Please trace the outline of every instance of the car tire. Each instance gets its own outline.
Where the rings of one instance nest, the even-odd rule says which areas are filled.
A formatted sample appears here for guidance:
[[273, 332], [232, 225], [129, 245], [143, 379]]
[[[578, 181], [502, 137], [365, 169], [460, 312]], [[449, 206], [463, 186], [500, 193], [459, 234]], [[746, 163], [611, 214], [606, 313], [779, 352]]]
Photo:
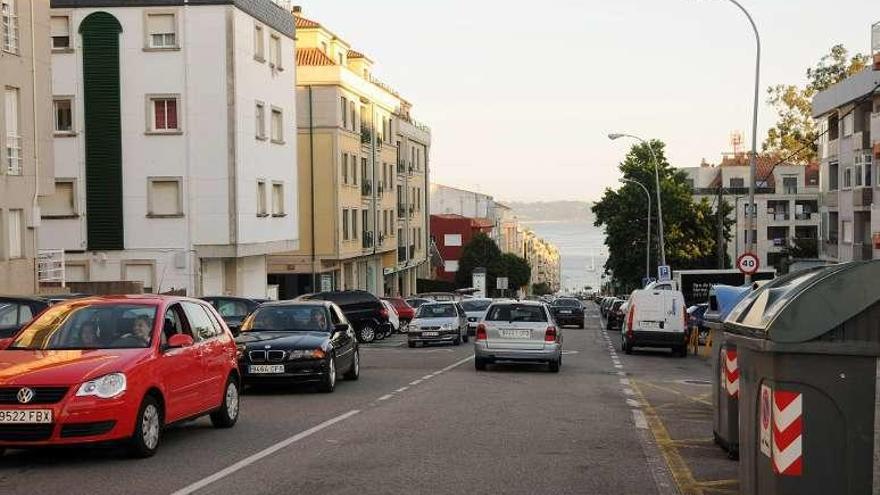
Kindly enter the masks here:
[[337, 379], [336, 362], [335, 356], [331, 355], [328, 361], [328, 370], [323, 377], [318, 387], [319, 391], [325, 393], [332, 393], [335, 389]]
[[553, 360], [548, 362], [549, 370], [550, 372], [557, 373], [560, 371], [561, 365], [561, 355], [557, 360]]
[[683, 345], [678, 348], [677, 356], [680, 358], [686, 358], [688, 353], [686, 345]]
[[377, 332], [375, 335], [375, 341], [381, 341], [385, 339], [386, 338], [386, 334], [383, 332]]
[[580, 329], [584, 329], [585, 327], [585, 321], [582, 320], [579, 324], [578, 327]]
[[469, 334], [466, 332], [464, 332], [463, 335], [462, 340], [464, 343], [468, 343], [469, 341]]
[[130, 456], [136, 458], [147, 458], [153, 456], [157, 451], [162, 435], [162, 411], [158, 400], [153, 395], [146, 395], [143, 400], [136, 416], [134, 432], [128, 442], [127, 449]]
[[221, 407], [210, 415], [210, 419], [214, 428], [232, 428], [237, 422], [240, 410], [240, 385], [234, 376], [230, 376], [224, 389], [223, 400]]
[[343, 375], [346, 380], [355, 381], [359, 379], [359, 371], [360, 367], [359, 358], [359, 351], [355, 350], [352, 360], [352, 364], [349, 370]]
[[624, 351], [626, 355], [631, 355], [633, 351], [633, 344], [631, 343], [627, 343], [624, 339], [622, 346]]
[[460, 346], [462, 342], [462, 338], [460, 333], [452, 342], [453, 345], [456, 346]]
[[374, 326], [370, 323], [364, 323], [358, 330], [358, 337], [359, 341], [365, 343], [369, 343], [373, 342], [376, 338], [376, 331]]
[[487, 365], [487, 361], [485, 359], [477, 357], [474, 362], [475, 364], [475, 369], [478, 371], [482, 371], [486, 370]]
[[416, 343], [411, 341], [408, 342], [408, 347], [410, 348], [414, 348], [416, 347]]

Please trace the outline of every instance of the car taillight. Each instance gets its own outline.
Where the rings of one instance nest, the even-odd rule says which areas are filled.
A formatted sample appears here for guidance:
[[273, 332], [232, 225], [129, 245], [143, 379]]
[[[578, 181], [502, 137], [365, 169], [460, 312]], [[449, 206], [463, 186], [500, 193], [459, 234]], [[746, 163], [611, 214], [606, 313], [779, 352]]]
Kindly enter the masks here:
[[486, 328], [484, 324], [479, 324], [476, 331], [476, 340], [479, 341], [483, 340], [483, 341], [487, 340], [487, 333]]
[[633, 332], [634, 314], [635, 310], [634, 306], [632, 307], [631, 307], [628, 314], [627, 323], [627, 333], [630, 338], [632, 337]]
[[387, 309], [388, 308], [382, 307], [379, 312], [382, 317], [384, 318], [388, 318], [389, 315]]
[[545, 334], [545, 342], [556, 342], [557, 340], [558, 335], [556, 327], [552, 326], [551, 326], [546, 329]]

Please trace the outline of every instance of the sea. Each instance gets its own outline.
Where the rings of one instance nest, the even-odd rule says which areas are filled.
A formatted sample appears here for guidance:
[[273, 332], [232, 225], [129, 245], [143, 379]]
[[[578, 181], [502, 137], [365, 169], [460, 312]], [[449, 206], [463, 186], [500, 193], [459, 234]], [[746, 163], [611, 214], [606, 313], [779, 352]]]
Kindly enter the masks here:
[[561, 262], [562, 292], [574, 292], [583, 290], [588, 286], [596, 290], [601, 286], [601, 278], [607, 258], [607, 248], [604, 244], [605, 237], [604, 230], [594, 226], [591, 222], [583, 220], [554, 220], [552, 221], [521, 221], [524, 225], [530, 228], [540, 237], [556, 246], [560, 250]]

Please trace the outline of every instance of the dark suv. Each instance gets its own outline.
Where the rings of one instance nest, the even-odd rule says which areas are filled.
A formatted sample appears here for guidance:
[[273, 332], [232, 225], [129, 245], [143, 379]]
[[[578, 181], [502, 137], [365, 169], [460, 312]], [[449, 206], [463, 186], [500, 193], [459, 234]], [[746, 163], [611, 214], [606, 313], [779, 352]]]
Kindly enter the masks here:
[[575, 325], [582, 330], [585, 326], [584, 307], [578, 299], [572, 298], [559, 298], [554, 300], [550, 308], [553, 316], [559, 326], [571, 325]]
[[367, 343], [374, 341], [378, 336], [388, 334], [392, 331], [387, 310], [378, 297], [366, 291], [360, 290], [350, 290], [346, 291], [330, 291], [304, 295], [299, 297], [300, 300], [323, 300], [333, 302], [340, 307], [348, 320], [354, 326], [358, 340]]

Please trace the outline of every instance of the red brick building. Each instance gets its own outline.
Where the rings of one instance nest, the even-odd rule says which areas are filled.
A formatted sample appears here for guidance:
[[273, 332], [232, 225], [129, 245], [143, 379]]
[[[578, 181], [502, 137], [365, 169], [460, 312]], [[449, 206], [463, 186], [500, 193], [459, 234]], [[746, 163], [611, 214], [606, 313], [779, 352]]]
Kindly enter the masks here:
[[436, 278], [450, 282], [454, 281], [463, 249], [478, 232], [490, 234], [493, 228], [493, 224], [490, 220], [482, 218], [470, 218], [455, 214], [430, 215], [430, 231], [434, 242], [443, 260], [443, 267], [436, 269]]

